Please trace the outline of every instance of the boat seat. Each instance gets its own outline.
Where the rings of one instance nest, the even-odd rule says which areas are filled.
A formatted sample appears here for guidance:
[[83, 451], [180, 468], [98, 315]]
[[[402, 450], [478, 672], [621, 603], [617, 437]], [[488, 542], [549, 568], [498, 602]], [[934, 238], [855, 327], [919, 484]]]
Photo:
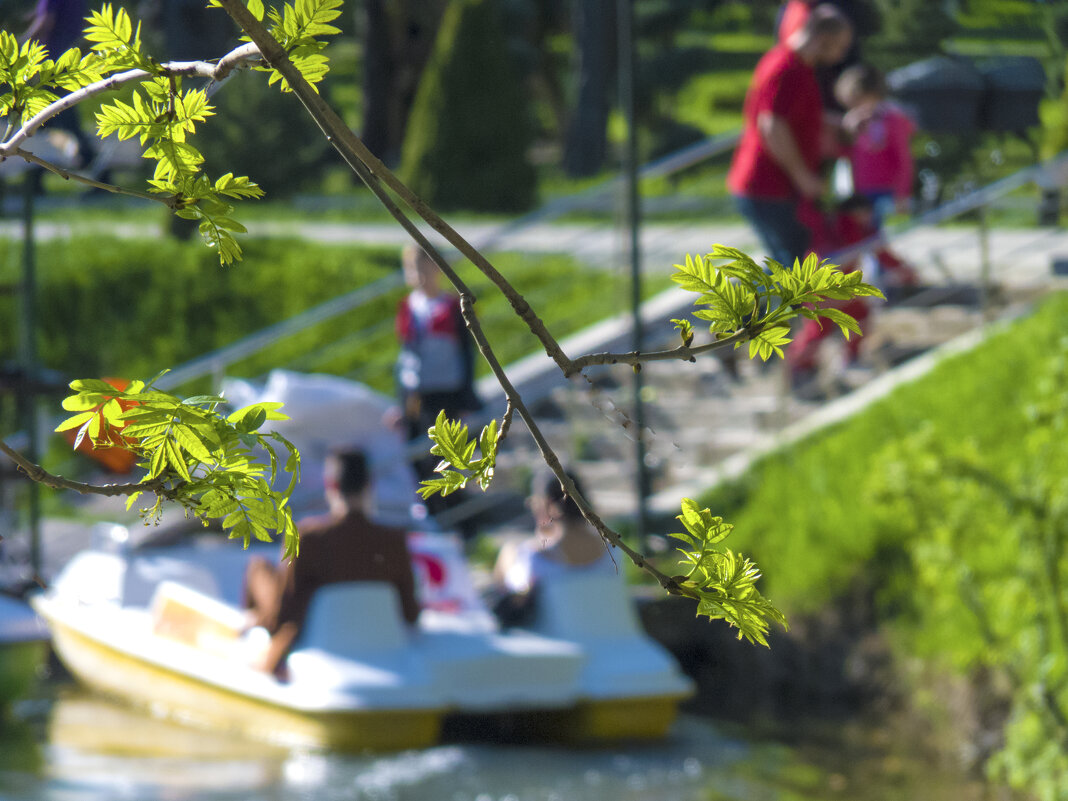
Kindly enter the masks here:
[[668, 652], [645, 633], [625, 584], [620, 577], [608, 575], [589, 576], [574, 575], [556, 577], [539, 585], [535, 631], [542, 635], [570, 642], [582, 647], [585, 663], [579, 682], [581, 694], [590, 699], [621, 698], [636, 698], [648, 696], [684, 696], [692, 693], [692, 683], [681, 674]]
[[160, 636], [202, 649], [218, 653], [226, 653], [238, 641], [245, 624], [245, 615], [242, 610], [224, 603], [194, 587], [170, 580], [158, 583], [150, 604], [150, 611], [153, 633]]
[[534, 630], [546, 636], [573, 641], [601, 640], [645, 636], [622, 577], [610, 575], [560, 575], [539, 584], [537, 594], [537, 615]]
[[380, 582], [346, 582], [327, 585], [318, 589], [312, 597], [297, 647], [318, 649], [343, 657], [355, 657], [371, 653], [405, 648], [409, 643], [409, 636], [402, 615], [399, 598], [393, 585]]

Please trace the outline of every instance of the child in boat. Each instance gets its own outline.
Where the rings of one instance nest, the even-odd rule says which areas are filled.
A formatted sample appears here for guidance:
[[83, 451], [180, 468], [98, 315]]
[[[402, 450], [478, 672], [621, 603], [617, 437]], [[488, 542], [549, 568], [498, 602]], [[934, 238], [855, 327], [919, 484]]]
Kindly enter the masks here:
[[[538, 585], [559, 576], [576, 574], [601, 575], [605, 574], [620, 575], [621, 571], [604, 540], [586, 521], [574, 500], [566, 494], [560, 482], [553, 473], [547, 471], [535, 477], [528, 503], [537, 528], [537, 535], [520, 542], [507, 544], [500, 551], [493, 572], [496, 589], [491, 605], [503, 626], [531, 623], [534, 614], [535, 592]], [[582, 494], [581, 484], [574, 474], [568, 470], [568, 475]]]
[[244, 594], [250, 625], [264, 627], [271, 635], [270, 646], [254, 666], [268, 672], [283, 672], [286, 657], [298, 638], [313, 594], [321, 587], [333, 583], [368, 581], [392, 583], [398, 594], [404, 619], [413, 624], [420, 613], [405, 532], [372, 522], [367, 515], [370, 475], [364, 455], [358, 451], [328, 456], [325, 472], [325, 494], [330, 510], [328, 516], [300, 522], [300, 555], [279, 566], [262, 559], [252, 559], [246, 572]]

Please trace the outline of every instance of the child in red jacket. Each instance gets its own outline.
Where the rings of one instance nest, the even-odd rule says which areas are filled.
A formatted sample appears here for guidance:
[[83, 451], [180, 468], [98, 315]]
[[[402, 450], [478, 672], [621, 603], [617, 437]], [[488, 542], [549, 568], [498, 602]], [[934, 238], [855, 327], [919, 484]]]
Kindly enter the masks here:
[[[854, 195], [841, 203], [833, 214], [826, 216], [810, 205], [798, 213], [800, 217], [812, 230], [813, 251], [822, 258], [833, 257], [834, 253], [848, 248], [865, 240], [878, 233], [872, 200], [861, 195]], [[853, 258], [841, 265], [843, 272], [849, 273], [857, 269], [861, 260], [866, 259], [877, 272], [877, 276], [867, 276], [868, 280], [883, 286], [914, 286], [919, 282], [915, 270], [883, 244], [876, 249]], [[820, 343], [838, 327], [825, 320], [816, 321], [805, 318], [798, 334], [787, 348], [787, 361], [794, 376], [816, 368]], [[868, 299], [856, 298], [835, 305], [839, 309], [855, 318], [863, 330], [870, 312]], [[847, 345], [847, 358], [851, 364], [859, 356], [860, 337], [851, 336]]]
[[874, 204], [876, 225], [890, 211], [906, 212], [911, 194], [914, 177], [914, 166], [909, 142], [915, 130], [914, 122], [901, 108], [887, 98], [884, 75], [873, 66], [861, 63], [847, 68], [836, 81], [834, 89], [836, 99], [847, 110], [842, 126], [851, 139], [845, 150], [851, 169], [854, 192], [869, 198]]

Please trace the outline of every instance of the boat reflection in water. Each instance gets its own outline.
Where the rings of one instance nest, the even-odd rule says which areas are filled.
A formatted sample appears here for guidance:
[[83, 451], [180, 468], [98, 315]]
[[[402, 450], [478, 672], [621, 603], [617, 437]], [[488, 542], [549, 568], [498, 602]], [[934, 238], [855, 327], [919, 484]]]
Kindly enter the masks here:
[[288, 752], [255, 742], [152, 717], [141, 710], [68, 687], [54, 701], [47, 723], [48, 760], [38, 786], [34, 801], [67, 798], [188, 798], [207, 799], [240, 794], [244, 797], [279, 786]]
[[[318, 750], [283, 750], [250, 740], [157, 719], [137, 709], [69, 687], [56, 698], [47, 722], [47, 762], [34, 780], [23, 777], [22, 793], [0, 794], [7, 801], [77, 801], [106, 798], [145, 801], [230, 801], [294, 801], [315, 798], [390, 801], [482, 801], [493, 799], [625, 800], [694, 801], [705, 796], [710, 778], [744, 758], [750, 750], [743, 742], [726, 737], [702, 720], [683, 716], [668, 739], [654, 744], [622, 743], [604, 749], [538, 745], [449, 744], [383, 755], [348, 755]], [[6, 754], [0, 758], [0, 787], [10, 787], [5, 778]]]
[[434, 747], [382, 755], [348, 755], [319, 750], [283, 750], [261, 743], [155, 719], [143, 712], [67, 685], [52, 702], [36, 702], [42, 716], [35, 723], [17, 723], [17, 748], [0, 735], [0, 797], [5, 801], [403, 801], [733, 801], [900, 801], [978, 801], [989, 797], [980, 785], [923, 757], [916, 742], [885, 742], [886, 729], [861, 729], [841, 723], [803, 726], [805, 745], [799, 749], [745, 740], [702, 718], [682, 714], [666, 740], [586, 748], [540, 745], [497, 745], [447, 742]]

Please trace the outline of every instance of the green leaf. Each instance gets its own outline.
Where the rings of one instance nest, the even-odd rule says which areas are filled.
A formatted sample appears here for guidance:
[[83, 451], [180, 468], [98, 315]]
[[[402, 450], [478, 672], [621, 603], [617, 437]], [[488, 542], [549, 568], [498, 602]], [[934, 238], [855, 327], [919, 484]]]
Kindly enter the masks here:
[[185, 425], [176, 425], [173, 430], [174, 437], [177, 444], [191, 456], [199, 461], [203, 463], [209, 463], [213, 461], [212, 455], [198, 435], [193, 429]]
[[784, 326], [775, 326], [764, 329], [754, 336], [749, 345], [749, 355], [759, 354], [762, 360], [767, 361], [773, 355], [784, 356], [783, 347], [791, 341], [789, 334], [789, 328]]
[[685, 347], [689, 347], [692, 343], [694, 336], [693, 327], [689, 320], [683, 319], [673, 319], [669, 320], [674, 324], [675, 329], [679, 331], [682, 342]]
[[116, 388], [107, 382], [99, 379], [81, 379], [70, 382], [69, 387], [73, 390], [80, 393], [89, 392], [102, 393], [112, 395], [119, 392]]
[[97, 413], [94, 411], [86, 411], [68, 418], [57, 426], [54, 431], [58, 433], [82, 426]]
[[851, 316], [835, 308], [820, 308], [819, 314], [837, 324], [848, 341], [851, 332], [861, 336], [862, 332], [860, 326], [856, 320]]

